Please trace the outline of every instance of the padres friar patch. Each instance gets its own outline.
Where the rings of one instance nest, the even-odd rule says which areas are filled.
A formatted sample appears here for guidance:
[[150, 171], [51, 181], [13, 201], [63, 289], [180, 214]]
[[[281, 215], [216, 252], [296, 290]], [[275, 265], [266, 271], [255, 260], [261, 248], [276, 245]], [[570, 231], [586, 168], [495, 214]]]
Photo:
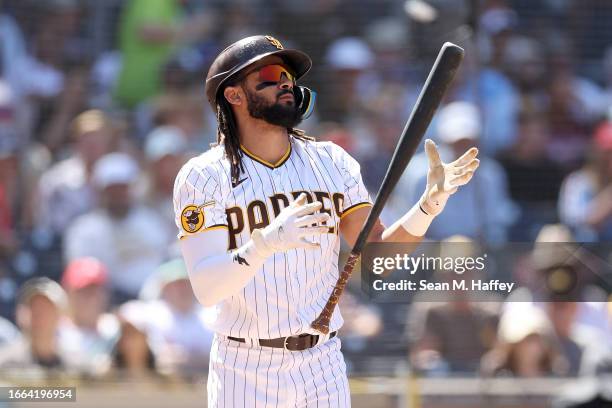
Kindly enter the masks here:
[[213, 205], [215, 203], [212, 201], [204, 204], [200, 206], [194, 205], [189, 205], [184, 208], [181, 213], [181, 224], [184, 231], [188, 233], [193, 233], [197, 232], [201, 229], [204, 224], [205, 220], [205, 215], [203, 209], [207, 206]]
[[273, 45], [277, 48], [281, 50], [284, 49], [280, 41], [273, 37], [268, 35], [266, 35], [265, 38]]

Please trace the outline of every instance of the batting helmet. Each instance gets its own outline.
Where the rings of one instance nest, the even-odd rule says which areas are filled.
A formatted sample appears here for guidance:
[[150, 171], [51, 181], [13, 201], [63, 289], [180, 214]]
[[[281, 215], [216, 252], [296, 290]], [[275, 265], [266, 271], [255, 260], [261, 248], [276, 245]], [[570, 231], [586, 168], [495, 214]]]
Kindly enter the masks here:
[[217, 112], [217, 98], [221, 89], [232, 78], [247, 67], [268, 56], [273, 55], [281, 57], [285, 63], [293, 72], [297, 80], [307, 73], [311, 67], [312, 62], [309, 56], [301, 51], [290, 49], [285, 49], [279, 41], [271, 36], [258, 35], [245, 38], [234, 43], [221, 52], [213, 62], [208, 72], [205, 88], [207, 98], [215, 113]]

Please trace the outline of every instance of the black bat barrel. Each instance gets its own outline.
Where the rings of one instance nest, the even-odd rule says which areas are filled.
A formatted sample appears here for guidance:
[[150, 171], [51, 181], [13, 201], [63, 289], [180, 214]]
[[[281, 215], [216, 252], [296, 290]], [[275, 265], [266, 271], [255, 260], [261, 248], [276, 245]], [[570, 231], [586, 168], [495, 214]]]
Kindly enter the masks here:
[[417, 101], [402, 133], [370, 213], [353, 247], [352, 253], [360, 254], [364, 245], [390, 194], [394, 188], [420, 143], [431, 121], [433, 116], [452, 81], [464, 55], [464, 50], [460, 47], [447, 41], [442, 47], [430, 72]]

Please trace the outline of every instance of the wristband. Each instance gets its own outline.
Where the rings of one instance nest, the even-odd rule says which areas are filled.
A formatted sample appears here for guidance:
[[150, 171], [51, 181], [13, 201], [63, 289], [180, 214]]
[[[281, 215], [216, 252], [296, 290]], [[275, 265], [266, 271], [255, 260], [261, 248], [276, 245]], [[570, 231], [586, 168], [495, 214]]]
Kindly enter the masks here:
[[429, 214], [421, 207], [420, 203], [416, 203], [400, 220], [400, 223], [405, 230], [412, 235], [419, 237], [424, 236], [435, 216]]

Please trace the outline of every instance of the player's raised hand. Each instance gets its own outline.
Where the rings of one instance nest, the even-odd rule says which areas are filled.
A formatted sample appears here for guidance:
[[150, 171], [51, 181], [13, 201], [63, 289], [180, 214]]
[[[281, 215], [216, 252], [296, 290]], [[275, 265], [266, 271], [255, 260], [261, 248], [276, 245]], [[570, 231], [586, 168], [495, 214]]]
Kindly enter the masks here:
[[319, 235], [328, 232], [329, 227], [321, 224], [325, 223], [331, 218], [327, 213], [315, 214], [323, 205], [319, 202], [308, 204], [306, 200], [306, 194], [302, 193], [298, 198], [280, 212], [278, 216], [265, 228], [253, 231], [252, 238], [256, 248], [263, 255], [268, 256], [275, 252], [280, 252], [296, 248], [316, 248], [320, 244], [306, 240], [305, 236], [312, 235]]
[[478, 154], [478, 149], [473, 147], [464, 153], [461, 157], [450, 163], [443, 163], [440, 158], [436, 145], [432, 140], [428, 139], [425, 142], [425, 149], [429, 162], [429, 168], [427, 178], [427, 185], [426, 190], [421, 199], [420, 204], [424, 211], [431, 215], [438, 215], [443, 209], [450, 195], [456, 192], [459, 187], [465, 185], [470, 181], [479, 165], [479, 160], [476, 158]]

